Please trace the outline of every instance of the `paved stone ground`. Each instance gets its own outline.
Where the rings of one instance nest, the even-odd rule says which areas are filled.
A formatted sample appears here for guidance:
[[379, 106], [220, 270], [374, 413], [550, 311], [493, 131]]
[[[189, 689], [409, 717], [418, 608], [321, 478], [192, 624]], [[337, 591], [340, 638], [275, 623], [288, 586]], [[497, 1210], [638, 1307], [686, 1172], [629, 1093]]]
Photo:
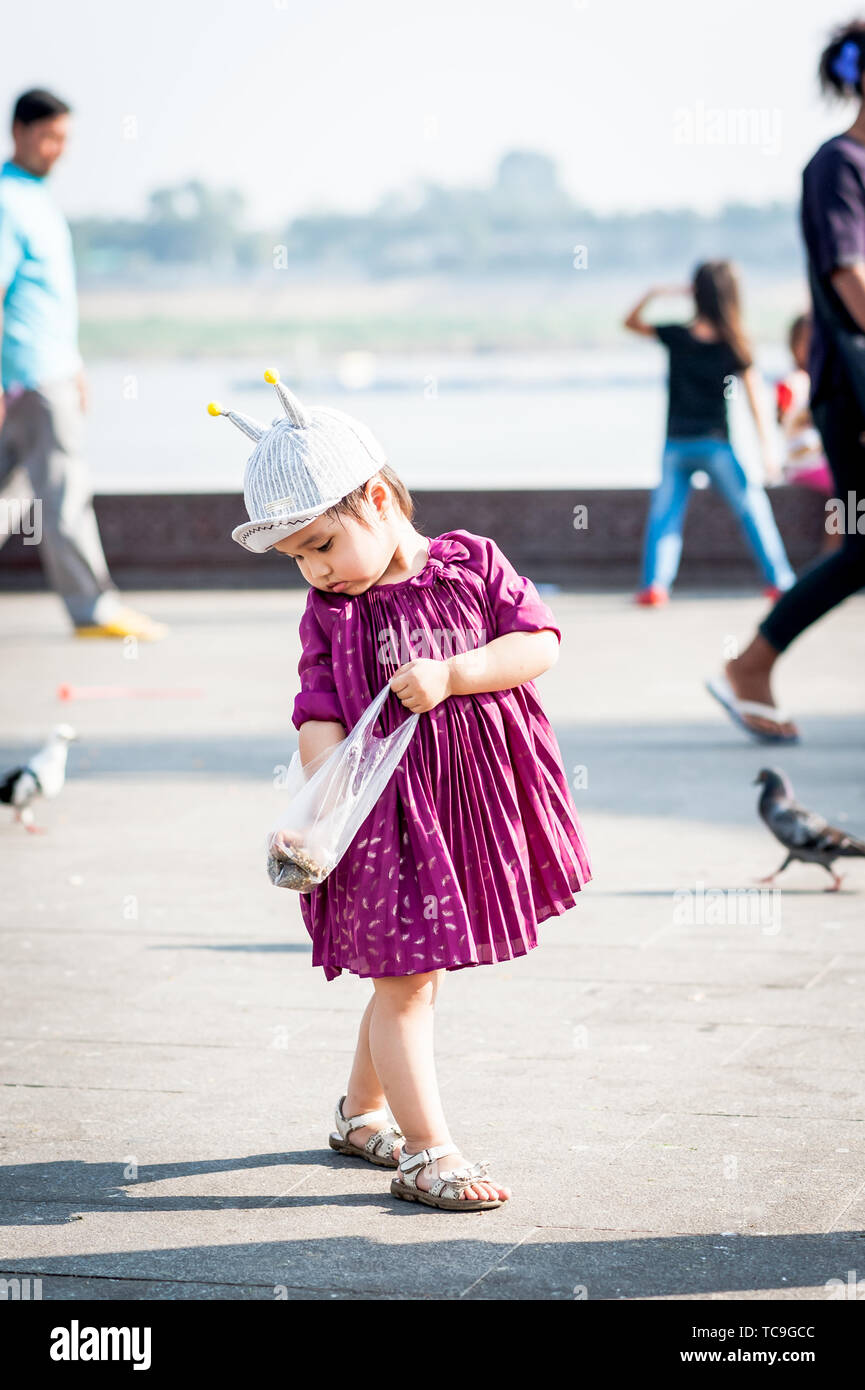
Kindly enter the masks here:
[[[820, 869], [794, 865], [777, 897], [754, 898], [753, 880], [784, 857], [756, 817], [753, 777], [761, 764], [782, 764], [805, 803], [865, 833], [865, 600], [856, 598], [801, 639], [785, 659], [779, 691], [803, 726], [801, 747], [761, 750], [732, 729], [700, 686], [730, 640], [747, 637], [764, 608], [759, 599], [695, 594], [655, 613], [632, 609], [624, 595], [550, 595], [565, 636], [560, 663], [537, 682], [571, 770], [596, 872], [575, 910], [543, 926], [541, 947], [509, 965], [450, 973], [440, 995], [437, 1055], [452, 1131], [469, 1157], [488, 1157], [516, 1195], [505, 1209], [475, 1216], [443, 1214], [391, 1199], [388, 1172], [333, 1154], [325, 1145], [370, 984], [347, 975], [329, 983], [315, 970], [295, 897], [272, 889], [263, 871], [262, 835], [279, 803], [271, 771], [292, 752], [299, 592], [135, 594], [134, 601], [173, 625], [169, 640], [138, 652], [73, 640], [51, 595], [3, 598], [2, 768], [31, 751], [60, 717], [79, 728], [64, 796], [40, 810], [47, 834], [29, 836], [0, 816], [3, 930], [1, 1276], [41, 1276], [45, 1299], [270, 1299], [281, 1285], [292, 1299], [572, 1299], [581, 1288], [589, 1299], [827, 1299], [826, 1280], [865, 1276], [863, 1040], [865, 863], [851, 863], [843, 891], [828, 896]], [[59, 683], [201, 688], [200, 697], [57, 701]]]

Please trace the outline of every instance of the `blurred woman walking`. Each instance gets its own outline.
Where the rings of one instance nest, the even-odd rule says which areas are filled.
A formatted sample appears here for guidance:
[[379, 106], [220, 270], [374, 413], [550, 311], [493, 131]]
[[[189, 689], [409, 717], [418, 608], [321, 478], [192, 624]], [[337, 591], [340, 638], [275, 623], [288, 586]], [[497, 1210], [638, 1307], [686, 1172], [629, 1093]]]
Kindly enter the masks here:
[[835, 496], [827, 502], [826, 530], [842, 537], [835, 552], [807, 569], [794, 587], [780, 598], [743, 651], [706, 684], [732, 720], [759, 742], [797, 742], [798, 726], [775, 704], [770, 682], [776, 661], [809, 626], [865, 586], [865, 528], [860, 520], [865, 507], [865, 151], [865, 20], [856, 20], [837, 29], [819, 57], [819, 83], [826, 97], [858, 100], [858, 110], [850, 127], [820, 144], [803, 171], [800, 214], [813, 306], [809, 355], [810, 407], [834, 480]]

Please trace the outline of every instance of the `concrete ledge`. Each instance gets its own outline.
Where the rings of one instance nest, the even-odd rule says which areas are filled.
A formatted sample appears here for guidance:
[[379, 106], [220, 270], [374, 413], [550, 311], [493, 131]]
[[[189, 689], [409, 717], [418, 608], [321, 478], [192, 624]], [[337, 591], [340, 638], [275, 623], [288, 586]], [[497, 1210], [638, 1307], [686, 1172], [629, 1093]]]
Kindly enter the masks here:
[[[622, 587], [636, 584], [649, 497], [648, 489], [480, 490], [452, 492], [414, 491], [417, 529], [430, 536], [456, 527], [495, 538], [517, 569], [539, 582], [550, 582], [573, 590]], [[174, 588], [307, 587], [296, 568], [274, 554], [253, 557], [230, 539], [231, 529], [246, 516], [240, 494], [100, 494], [94, 501], [111, 574], [122, 587]], [[685, 529], [679, 587], [751, 587], [762, 580], [733, 515], [711, 489], [693, 489]], [[793, 567], [799, 571], [817, 557], [823, 535], [824, 509], [822, 496], [803, 487], [781, 486], [768, 492]], [[38, 548], [13, 535], [0, 552], [0, 590], [18, 591], [44, 588]], [[575, 508], [586, 507], [586, 528], [575, 529]]]

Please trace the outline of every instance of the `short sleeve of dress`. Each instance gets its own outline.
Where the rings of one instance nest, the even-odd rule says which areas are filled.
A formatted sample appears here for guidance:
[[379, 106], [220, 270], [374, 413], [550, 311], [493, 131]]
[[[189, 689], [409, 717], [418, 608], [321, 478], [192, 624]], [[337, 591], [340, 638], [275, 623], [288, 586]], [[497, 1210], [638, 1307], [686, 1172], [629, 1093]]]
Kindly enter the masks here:
[[495, 638], [516, 631], [537, 631], [548, 629], [554, 631], [560, 643], [562, 634], [548, 605], [543, 601], [531, 580], [519, 574], [494, 540], [479, 537], [483, 551], [484, 578], [490, 603], [495, 617], [496, 627]]
[[292, 722], [298, 730], [305, 721], [313, 720], [346, 722], [336, 688], [333, 669], [331, 639], [329, 633], [325, 631], [315, 605], [315, 590], [311, 589], [299, 626], [302, 651], [298, 667], [302, 687], [293, 704]]

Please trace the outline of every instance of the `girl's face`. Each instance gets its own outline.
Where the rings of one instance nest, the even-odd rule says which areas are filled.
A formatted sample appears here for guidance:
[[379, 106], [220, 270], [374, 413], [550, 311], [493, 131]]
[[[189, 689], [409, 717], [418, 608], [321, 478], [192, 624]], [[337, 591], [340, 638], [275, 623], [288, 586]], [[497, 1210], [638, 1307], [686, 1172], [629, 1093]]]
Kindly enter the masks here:
[[353, 516], [344, 514], [336, 519], [323, 516], [314, 519], [290, 537], [276, 543], [273, 548], [295, 559], [305, 580], [312, 586], [323, 591], [361, 593], [377, 582], [390, 564], [399, 536], [393, 523], [395, 509], [389, 489], [382, 480], [373, 477], [367, 485], [367, 502], [370, 530], [363, 526]]

